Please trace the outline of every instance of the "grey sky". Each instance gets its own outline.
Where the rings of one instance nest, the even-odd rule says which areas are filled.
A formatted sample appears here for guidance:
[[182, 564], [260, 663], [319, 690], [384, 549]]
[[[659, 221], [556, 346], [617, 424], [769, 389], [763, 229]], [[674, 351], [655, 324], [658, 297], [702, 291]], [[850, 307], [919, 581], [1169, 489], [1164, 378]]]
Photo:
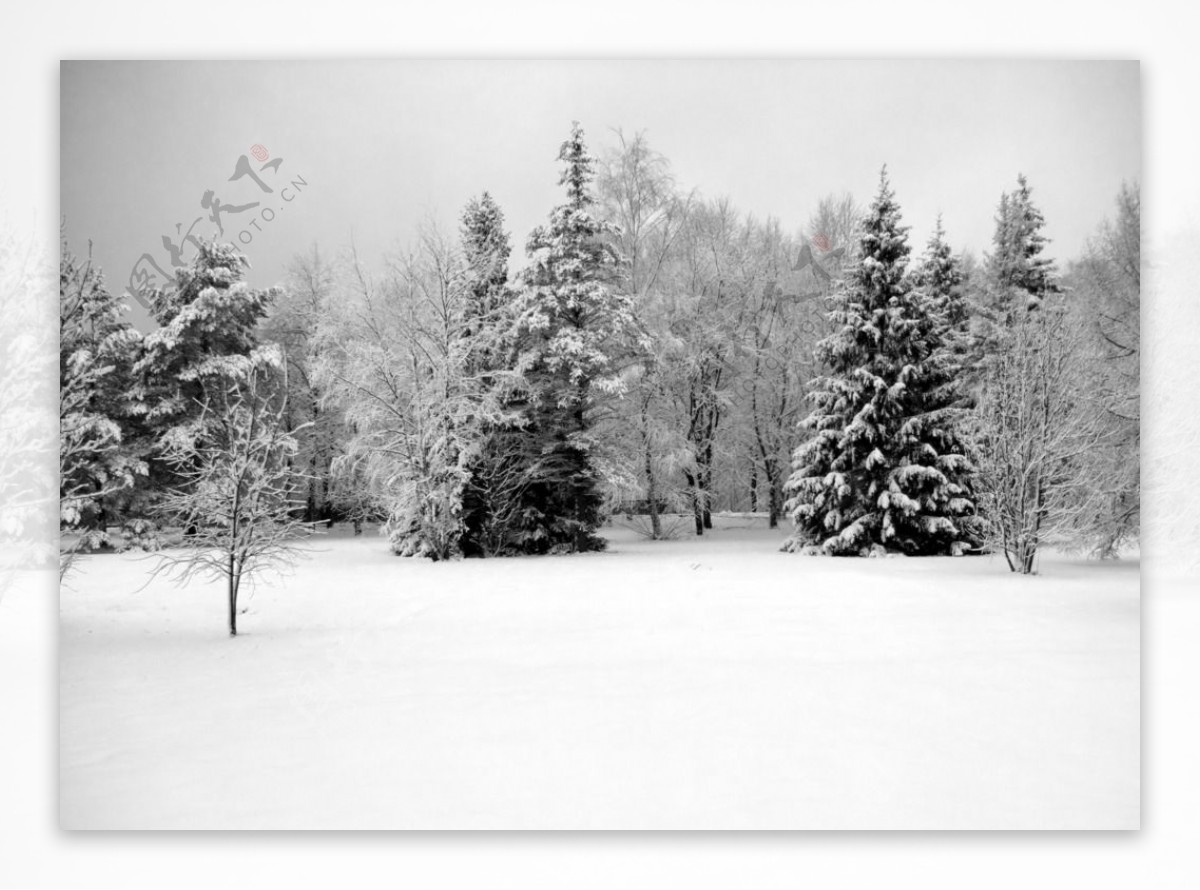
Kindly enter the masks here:
[[[923, 243], [939, 211], [954, 246], [987, 250], [998, 196], [1024, 171], [1045, 214], [1055, 257], [1074, 257], [1102, 218], [1110, 214], [1121, 181], [1141, 178], [1140, 84], [1138, 63], [936, 61], [846, 62], [741, 61], [489, 62], [414, 62], [65, 62], [62, 67], [61, 204], [72, 245], [82, 250], [90, 237], [113, 290], [124, 288], [135, 260], [148, 251], [169, 271], [162, 236], [205, 215], [200, 199], [210, 188], [225, 205], [260, 201], [260, 208], [225, 217], [225, 238], [232, 241], [265, 206], [276, 212], [245, 247], [256, 286], [276, 283], [290, 257], [315, 242], [330, 253], [354, 240], [368, 263], [411, 238], [419, 222], [432, 214], [450, 229], [468, 198], [488, 188], [504, 209], [518, 254], [528, 233], [560, 199], [555, 156], [573, 118], [581, 121], [595, 150], [613, 142], [612, 128], [646, 131], [651, 144], [669, 158], [680, 184], [710, 196], [727, 195], [744, 211], [779, 217], [789, 232], [803, 225], [821, 195], [848, 190], [864, 203], [874, 191], [880, 166], [886, 161], [916, 247]], [[287, 203], [259, 191], [248, 178], [229, 183], [236, 160], [257, 142], [283, 164], [259, 175], [270, 186], [301, 178], [308, 183]], [[217, 228], [205, 218], [193, 233], [211, 237]]]

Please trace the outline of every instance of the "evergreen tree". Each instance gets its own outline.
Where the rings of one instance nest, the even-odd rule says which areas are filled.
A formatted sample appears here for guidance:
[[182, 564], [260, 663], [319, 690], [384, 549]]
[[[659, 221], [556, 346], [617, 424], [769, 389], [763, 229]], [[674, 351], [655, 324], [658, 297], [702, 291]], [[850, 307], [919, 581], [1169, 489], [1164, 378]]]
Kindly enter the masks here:
[[[145, 337], [141, 354], [133, 369], [138, 379], [133, 391], [149, 442], [148, 449], [154, 456], [162, 451], [171, 437], [196, 437], [203, 427], [201, 408], [206, 384], [220, 389], [223, 382], [245, 380], [253, 369], [269, 365], [259, 348], [257, 328], [277, 294], [275, 290], [252, 290], [242, 279], [248, 263], [232, 244], [202, 243], [194, 261], [178, 271], [174, 287], [154, 292], [150, 309], [160, 327]], [[171, 479], [172, 471], [156, 457], [150, 470], [159, 485]]]
[[122, 317], [129, 307], [106, 288], [102, 272], [88, 260], [82, 261], [71, 252], [64, 237], [61, 246], [60, 273], [60, 418], [60, 531], [84, 531], [81, 550], [109, 544], [105, 528], [107, 524], [106, 501], [112, 494], [131, 488], [137, 476], [146, 473], [145, 464], [131, 451], [131, 408], [129, 397], [133, 357], [141, 335]]
[[856, 261], [834, 294], [830, 319], [837, 329], [817, 345], [818, 357], [830, 371], [817, 380], [811, 397], [816, 407], [802, 424], [815, 435], [796, 450], [787, 487], [792, 496], [788, 504], [796, 530], [783, 549], [798, 550], [814, 546], [833, 555], [866, 554], [881, 547], [916, 554], [960, 553], [970, 542], [970, 519], [973, 509], [967, 485], [970, 468], [957, 433], [955, 366], [944, 344], [946, 324], [939, 297], [913, 286], [905, 271], [911, 248], [884, 168], [878, 193], [862, 225]]
[[[487, 191], [467, 204], [461, 217], [460, 242], [466, 266], [466, 303], [462, 336], [468, 339], [464, 372], [482, 392], [501, 407], [510, 402], [512, 345], [509, 333], [514, 293], [508, 282], [508, 264], [511, 248], [502, 211]], [[481, 428], [482, 439], [469, 466], [469, 479], [462, 493], [463, 531], [459, 546], [465, 556], [485, 556], [503, 552], [509, 548], [525, 469], [518, 457], [521, 434], [511, 418]]]
[[989, 256], [987, 266], [989, 282], [987, 297], [988, 316], [995, 325], [1010, 327], [1019, 317], [1021, 311], [1038, 309], [1046, 298], [1062, 292], [1053, 260], [1042, 255], [1048, 241], [1042, 232], [1045, 224], [1043, 215], [1032, 201], [1032, 191], [1024, 175], [1019, 175], [1017, 191], [1002, 195], [996, 219], [996, 228], [993, 239], [994, 252]]
[[913, 286], [924, 290], [933, 300], [933, 305], [943, 322], [944, 330], [949, 333], [964, 327], [968, 318], [968, 310], [963, 291], [964, 277], [959, 259], [954, 256], [946, 239], [942, 219], [939, 213], [934, 231], [927, 243], [926, 251], [911, 275]]
[[601, 549], [605, 542], [594, 533], [602, 520], [601, 475], [597, 466], [591, 413], [599, 396], [618, 395], [625, 389], [618, 362], [636, 343], [636, 323], [631, 299], [609, 286], [618, 276], [618, 256], [611, 242], [616, 230], [593, 213], [594, 200], [591, 191], [595, 163], [584, 142], [582, 128], [574, 122], [570, 137], [562, 144], [558, 158], [564, 165], [559, 184], [566, 187], [568, 201], [552, 210], [549, 225], [533, 231], [526, 247], [531, 261], [523, 276], [524, 287], [516, 305], [519, 365], [528, 382], [524, 444], [530, 482], [525, 491], [519, 546], [530, 553], [555, 549], [577, 551]]
[[469, 373], [488, 373], [504, 366], [508, 357], [503, 352], [502, 336], [512, 294], [508, 284], [508, 263], [511, 252], [509, 235], [505, 229], [503, 212], [486, 190], [480, 197], [471, 199], [462, 213], [460, 231], [461, 245], [467, 268], [467, 287], [466, 325], [462, 334], [472, 341], [467, 363]]
[[935, 228], [927, 243], [926, 250], [910, 275], [912, 287], [921, 290], [929, 297], [939, 325], [939, 336], [954, 362], [960, 369], [971, 361], [968, 337], [970, 311], [965, 292], [966, 278], [960, 258], [954, 255], [946, 238], [940, 213]]

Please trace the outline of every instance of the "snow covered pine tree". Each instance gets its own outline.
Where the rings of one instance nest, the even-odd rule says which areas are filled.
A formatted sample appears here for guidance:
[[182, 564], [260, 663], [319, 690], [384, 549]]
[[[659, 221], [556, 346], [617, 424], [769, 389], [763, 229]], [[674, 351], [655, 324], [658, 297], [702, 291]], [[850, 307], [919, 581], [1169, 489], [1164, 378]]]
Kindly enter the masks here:
[[926, 250], [910, 276], [912, 286], [930, 297], [940, 325], [942, 346], [950, 352], [958, 366], [971, 362], [969, 335], [970, 309], [966, 294], [966, 279], [960, 259], [953, 254], [946, 237], [940, 213], [935, 228], [927, 243]]
[[133, 371], [137, 380], [132, 393], [136, 409], [151, 441], [149, 447], [151, 488], [159, 489], [178, 480], [164, 454], [172, 439], [198, 437], [207, 418], [202, 409], [206, 392], [246, 380], [251, 372], [269, 364], [259, 346], [258, 327], [279, 291], [251, 289], [242, 278], [249, 262], [233, 245], [202, 241], [193, 262], [177, 271], [174, 286], [154, 292], [151, 310], [160, 328], [147, 335]]
[[608, 285], [619, 276], [618, 257], [612, 243], [613, 227], [591, 212], [595, 201], [591, 192], [595, 161], [586, 148], [583, 132], [577, 121], [558, 154], [565, 167], [559, 182], [567, 188], [567, 202], [551, 211], [549, 226], [536, 228], [526, 243], [531, 262], [523, 277], [524, 286], [517, 303], [518, 369], [524, 372], [528, 385], [524, 457], [529, 466], [529, 483], [524, 492], [518, 544], [526, 552], [601, 550], [606, 542], [595, 533], [602, 520], [601, 476], [595, 463], [591, 410], [600, 396], [618, 395], [625, 390], [619, 367], [620, 358], [634, 352], [638, 339], [632, 300]]
[[511, 551], [528, 467], [522, 456], [521, 414], [505, 410], [512, 400], [514, 374], [510, 369], [514, 361], [512, 332], [514, 289], [508, 283], [508, 264], [511, 248], [502, 210], [487, 191], [469, 201], [461, 216], [460, 241], [466, 268], [466, 322], [461, 335], [469, 341], [464, 372], [480, 390], [482, 400], [492, 408], [490, 420], [481, 424], [479, 445], [469, 464], [469, 478], [462, 495], [462, 533], [460, 548], [464, 556], [491, 556]]
[[140, 334], [122, 317], [129, 307], [106, 288], [102, 272], [93, 266], [90, 256], [82, 263], [70, 250], [64, 233], [61, 240], [60, 277], [60, 305], [59, 472], [60, 532], [64, 541], [74, 532], [80, 535], [73, 543], [61, 545], [60, 573], [65, 575], [75, 552], [108, 546], [106, 499], [133, 486], [137, 477], [146, 474], [145, 463], [130, 449], [130, 394], [133, 356], [140, 345]]
[[836, 291], [830, 318], [837, 329], [817, 345], [818, 357], [831, 371], [815, 382], [813, 411], [801, 424], [816, 434], [797, 448], [787, 489], [795, 532], [782, 549], [789, 551], [817, 550], [832, 555], [867, 555], [893, 549], [909, 554], [959, 554], [972, 545], [968, 528], [974, 509], [967, 484], [971, 470], [955, 427], [957, 391], [954, 376], [955, 366], [945, 342], [947, 324], [939, 305], [945, 298], [915, 287], [905, 271], [911, 248], [884, 168], [877, 194], [862, 225], [858, 260]]
[[1048, 298], [1062, 293], [1054, 260], [1042, 255], [1048, 241], [1043, 232], [1045, 221], [1042, 213], [1032, 200], [1032, 191], [1024, 175], [1019, 175], [1017, 191], [1002, 194], [993, 239], [995, 250], [988, 258], [987, 269], [988, 280], [985, 314], [994, 324], [1009, 328], [1021, 319], [1021, 309], [1036, 310]]

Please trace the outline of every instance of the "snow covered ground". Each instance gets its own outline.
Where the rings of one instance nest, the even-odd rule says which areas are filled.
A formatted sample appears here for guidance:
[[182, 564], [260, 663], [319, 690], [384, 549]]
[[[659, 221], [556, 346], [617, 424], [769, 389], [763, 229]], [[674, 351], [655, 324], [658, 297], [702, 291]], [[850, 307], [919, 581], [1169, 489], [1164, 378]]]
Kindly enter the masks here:
[[724, 518], [707, 538], [650, 543], [627, 529], [610, 529], [611, 550], [600, 554], [439, 564], [393, 557], [379, 537], [320, 536], [293, 576], [253, 592], [235, 638], [227, 637], [220, 585], [145, 583], [146, 556], [108, 555], [88, 558], [60, 596], [60, 824], [65, 828], [382, 828], [1133, 829], [1139, 825], [1139, 576], [1137, 559], [1109, 565], [1048, 555], [1039, 577], [1013, 577], [999, 558], [835, 560], [777, 553], [782, 535], [744, 516]]

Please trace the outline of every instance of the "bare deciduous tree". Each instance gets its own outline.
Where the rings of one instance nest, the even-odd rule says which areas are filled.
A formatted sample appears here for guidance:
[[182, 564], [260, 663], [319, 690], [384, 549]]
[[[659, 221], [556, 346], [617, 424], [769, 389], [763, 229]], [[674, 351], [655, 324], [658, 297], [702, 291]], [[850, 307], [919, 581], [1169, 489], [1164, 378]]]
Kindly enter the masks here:
[[[695, 194], [680, 195], [667, 159], [650, 146], [643, 132], [628, 138], [617, 129], [618, 145], [605, 154], [597, 181], [599, 194], [607, 218], [620, 230], [617, 239], [625, 288], [635, 297], [640, 319], [656, 348], [640, 356], [638, 366], [628, 370], [629, 393], [607, 424], [607, 432], [621, 443], [629, 464], [637, 469], [624, 475], [629, 484], [615, 486], [614, 498], [643, 498], [650, 521], [649, 537], [656, 540], [664, 537], [661, 508], [676, 501], [670, 477], [679, 471], [679, 445], [670, 416], [671, 347], [680, 345], [669, 333], [670, 313], [667, 307], [675, 302], [669, 274], [681, 233], [694, 204]], [[627, 501], [613, 505], [630, 507]]]
[[1001, 348], [987, 359], [976, 409], [974, 460], [977, 469], [976, 494], [986, 546], [1002, 551], [1012, 572], [1033, 574], [1037, 553], [1052, 535], [1062, 535], [1080, 513], [1090, 510], [1096, 498], [1105, 496], [1088, 474], [1087, 455], [1102, 445], [1109, 434], [1098, 406], [1092, 402], [1081, 384], [1080, 350], [1083, 342], [1082, 332], [1059, 301], [1047, 301], [1040, 310], [1028, 314], [1009, 328]]
[[297, 255], [289, 265], [287, 286], [273, 304], [262, 328], [263, 338], [282, 344], [287, 360], [288, 397], [286, 419], [295, 429], [299, 449], [295, 461], [305, 468], [305, 519], [310, 522], [324, 520], [332, 524], [336, 516], [332, 493], [333, 483], [331, 465], [341, 446], [339, 437], [344, 427], [340, 414], [323, 403], [323, 392], [313, 379], [313, 370], [319, 346], [317, 338], [318, 328], [339, 296], [337, 263], [327, 260], [315, 245], [307, 254]]
[[[224, 382], [224, 386], [206, 394], [200, 412], [202, 435], [169, 438], [166, 453], [181, 482], [164, 497], [160, 508], [165, 519], [191, 530], [183, 548], [165, 552], [153, 574], [164, 573], [180, 583], [200, 575], [225, 580], [230, 634], [237, 635], [238, 600], [243, 582], [268, 569], [289, 567], [300, 554], [297, 545], [309, 527], [295, 516], [305, 503], [297, 494], [295, 475], [288, 466], [298, 447], [284, 420], [284, 402], [263, 366], [250, 372], [243, 383]], [[282, 356], [271, 363], [282, 368]]]
[[1093, 478], [1110, 496], [1095, 501], [1096, 510], [1081, 513], [1074, 532], [1079, 542], [1100, 557], [1114, 557], [1122, 545], [1138, 536], [1140, 525], [1140, 374], [1141, 345], [1140, 318], [1140, 187], [1124, 185], [1117, 199], [1117, 220], [1103, 223], [1097, 236], [1089, 242], [1083, 258], [1072, 266], [1068, 279], [1072, 302], [1088, 335], [1084, 343], [1088, 367], [1086, 389], [1093, 395], [1111, 433], [1104, 448], [1097, 449], [1088, 456]]

